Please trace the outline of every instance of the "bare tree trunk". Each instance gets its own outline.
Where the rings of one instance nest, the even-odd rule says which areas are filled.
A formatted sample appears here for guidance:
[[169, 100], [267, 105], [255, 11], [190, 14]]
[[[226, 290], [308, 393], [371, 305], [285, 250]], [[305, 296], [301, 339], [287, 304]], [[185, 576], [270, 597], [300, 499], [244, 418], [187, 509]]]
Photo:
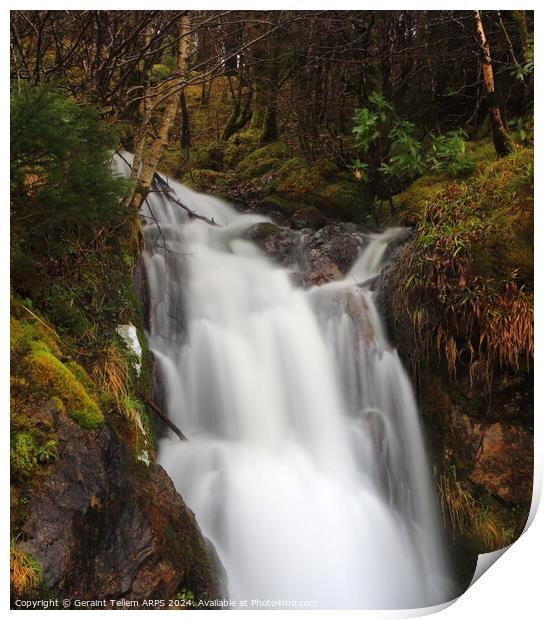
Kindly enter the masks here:
[[[177, 53], [177, 80], [169, 88], [170, 93], [166, 98], [161, 91], [156, 95], [153, 104], [146, 111], [144, 115], [144, 130], [135, 149], [135, 160], [132, 168], [133, 180], [135, 175], [136, 181], [133, 195], [130, 200], [130, 206], [136, 209], [140, 208], [151, 188], [155, 171], [160, 162], [165, 147], [168, 141], [170, 131], [173, 127], [180, 104], [180, 91], [185, 80], [185, 76], [188, 51], [188, 34], [190, 30], [189, 17], [187, 12], [179, 18], [179, 38]], [[147, 127], [150, 122], [153, 109], [165, 101], [166, 105], [156, 137], [146, 149], [145, 143], [147, 134]]]
[[183, 90], [180, 96], [180, 100], [182, 120], [181, 137], [181, 147], [185, 149], [189, 148], [191, 146], [190, 123], [189, 114], [186, 102], [185, 91]]
[[512, 151], [514, 147], [513, 142], [506, 129], [503, 123], [497, 98], [494, 81], [494, 77], [491, 59], [489, 43], [488, 43], [479, 10], [475, 10], [474, 15], [477, 33], [482, 55], [482, 68], [484, 84], [486, 90], [488, 103], [488, 110], [491, 124], [493, 140], [496, 152], [499, 157], [507, 155]]

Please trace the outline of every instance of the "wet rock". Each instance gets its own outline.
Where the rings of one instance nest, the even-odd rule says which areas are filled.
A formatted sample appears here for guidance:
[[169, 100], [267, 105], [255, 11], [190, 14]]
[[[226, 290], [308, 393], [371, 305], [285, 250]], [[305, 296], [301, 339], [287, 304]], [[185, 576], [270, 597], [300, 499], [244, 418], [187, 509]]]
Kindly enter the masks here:
[[282, 266], [295, 269], [294, 281], [303, 285], [315, 285], [343, 278], [356, 259], [363, 245], [362, 236], [355, 225], [343, 224], [329, 224], [316, 231], [305, 229], [301, 233], [269, 223], [259, 223], [248, 230], [247, 236], [269, 257]]
[[283, 228], [271, 223], [260, 223], [251, 227], [246, 234], [247, 238], [252, 241], [262, 250], [264, 254], [271, 258], [280, 265], [287, 267], [292, 266], [296, 261], [296, 251], [300, 246], [300, 235], [297, 233], [287, 228]]
[[307, 236], [305, 247], [306, 270], [309, 274], [309, 281], [313, 284], [319, 284], [323, 282], [341, 279], [350, 269], [362, 249], [362, 238], [355, 225], [343, 224], [331, 224]]
[[215, 598], [221, 591], [220, 572], [192, 513], [183, 502], [165, 471], [158, 465], [148, 466], [136, 460], [108, 421], [98, 430], [84, 430], [50, 403], [39, 414], [51, 420], [58, 436], [58, 458], [52, 466], [50, 475], [29, 495], [28, 518], [22, 529], [25, 549], [42, 564], [44, 585], [51, 591], [61, 593], [63, 597], [89, 599], [137, 599], [174, 597], [180, 589], [185, 588], [193, 592], [196, 597]]

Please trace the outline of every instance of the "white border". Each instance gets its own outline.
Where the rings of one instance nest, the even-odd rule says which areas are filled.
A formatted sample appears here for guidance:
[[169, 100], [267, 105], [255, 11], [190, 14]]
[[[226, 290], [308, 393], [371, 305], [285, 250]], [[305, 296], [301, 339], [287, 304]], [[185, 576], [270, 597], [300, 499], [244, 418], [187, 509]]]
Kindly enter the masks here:
[[[540, 552], [543, 546], [544, 518], [542, 509], [536, 510], [541, 495], [543, 464], [543, 425], [541, 417], [542, 390], [538, 379], [542, 379], [542, 366], [538, 355], [535, 359], [535, 471], [532, 515], [533, 521], [526, 531], [487, 572], [454, 603], [436, 614], [442, 620], [452, 620], [472, 618], [511, 619], [529, 620], [541, 617], [542, 612]], [[2, 255], [0, 289], [3, 294], [1, 331], [0, 335], [3, 354], [1, 358], [1, 392], [4, 404], [2, 417], [3, 463], [7, 463], [9, 428], [9, 346], [8, 342], [9, 250], [9, 144], [7, 138], [9, 134], [9, 17], [7, 9], [3, 15], [4, 55], [2, 61], [4, 92], [1, 102], [5, 157], [1, 172], [4, 192], [3, 211], [4, 224], [1, 228], [0, 251]], [[1, 547], [3, 551], [0, 571], [1, 579], [0, 589], [3, 609], [9, 609], [8, 564], [7, 560], [9, 541], [9, 473], [5, 464], [2, 468], [3, 498]], [[353, 2], [342, 2], [333, 6], [327, 1], [300, 1], [292, 4], [282, 2], [264, 3], [259, 9], [288, 9], [292, 10], [373, 8]], [[535, 257], [535, 325], [536, 352], [540, 350], [543, 282], [542, 271], [543, 252], [538, 247]], [[396, 612], [334, 611], [334, 617], [369, 619], [419, 617], [433, 611], [429, 609]], [[172, 9], [174, 3], [157, 0], [152, 6], [143, 2], [106, 2], [95, 0], [92, 9], [111, 9], [142, 10], [148, 8]], [[69, 3], [52, 1], [47, 3], [25, 2], [18, 6], [11, 1], [9, 9], [79, 9], [90, 8], [85, 3], [74, 1]], [[208, 2], [204, 1], [179, 3], [179, 7], [191, 9], [256, 9], [253, 2], [239, 2], [236, 6], [223, 2]], [[330, 618], [332, 612], [324, 611], [275, 612], [271, 611], [225, 611], [230, 616], [238, 614], [244, 618], [256, 615], [278, 613], [281, 620], [306, 614]], [[542, 181], [538, 173], [535, 177], [535, 238], [541, 238], [543, 218], [541, 201]], [[455, 7], [439, 2], [417, 2], [413, 10], [462, 9], [474, 9], [474, 4], [456, 3]], [[542, 137], [539, 123], [535, 122], [535, 140], [539, 146], [535, 154], [536, 163], [540, 171]], [[535, 48], [538, 69], [535, 73], [535, 92], [540, 93], [538, 86], [541, 56], [538, 37]], [[376, 10], [407, 9], [406, 5], [389, 2], [380, 2]], [[511, 3], [500, 2], [486, 3], [480, 9], [512, 9]], [[86, 617], [102, 617], [106, 614], [130, 614], [130, 611], [87, 611]], [[538, 9], [535, 13], [535, 32], [542, 32], [542, 20]], [[51, 611], [51, 619], [58, 616], [66, 618], [75, 611]], [[200, 618], [213, 611], [189, 611]], [[539, 120], [540, 99], [534, 117]], [[534, 4], [522, 8], [533, 10]]]

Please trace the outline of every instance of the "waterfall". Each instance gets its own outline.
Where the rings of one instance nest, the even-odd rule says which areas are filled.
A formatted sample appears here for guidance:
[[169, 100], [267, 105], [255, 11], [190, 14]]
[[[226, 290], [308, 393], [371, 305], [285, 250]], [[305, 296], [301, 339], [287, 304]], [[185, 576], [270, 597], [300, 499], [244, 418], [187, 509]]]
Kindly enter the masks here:
[[199, 194], [169, 179], [170, 186], [185, 205], [218, 224], [214, 226], [188, 215], [161, 192], [151, 193], [144, 208], [146, 249], [144, 256], [150, 299], [149, 344], [160, 370], [164, 409], [189, 439], [183, 443], [172, 434], [160, 440], [158, 457], [208, 538], [212, 541], [227, 572], [229, 599], [254, 601], [256, 608], [278, 600], [302, 607], [367, 609], [420, 607], [442, 603], [452, 597], [427, 459], [413, 390], [395, 349], [389, 344], [371, 286], [399, 229], [364, 236], [365, 246], [346, 279], [305, 290], [293, 286], [289, 270], [276, 266], [243, 236], [248, 227], [267, 218], [239, 213], [219, 199]]

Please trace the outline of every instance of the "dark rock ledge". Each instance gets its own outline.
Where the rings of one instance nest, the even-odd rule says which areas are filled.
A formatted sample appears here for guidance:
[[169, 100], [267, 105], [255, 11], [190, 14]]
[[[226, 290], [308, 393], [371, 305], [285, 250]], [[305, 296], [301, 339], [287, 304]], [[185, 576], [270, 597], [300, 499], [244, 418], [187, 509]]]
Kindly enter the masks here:
[[152, 598], [166, 599], [175, 597], [181, 589], [192, 592], [195, 598], [216, 599], [224, 589], [219, 561], [211, 545], [203, 536], [192, 513], [184, 503], [165, 471], [158, 465], [147, 465], [134, 457], [108, 421], [96, 431], [84, 430], [49, 402], [39, 414], [53, 422], [59, 441], [58, 460], [51, 466], [52, 472], [28, 496], [28, 518], [22, 529], [22, 546], [43, 565], [44, 586], [50, 593], [58, 593], [64, 598], [141, 600]]

